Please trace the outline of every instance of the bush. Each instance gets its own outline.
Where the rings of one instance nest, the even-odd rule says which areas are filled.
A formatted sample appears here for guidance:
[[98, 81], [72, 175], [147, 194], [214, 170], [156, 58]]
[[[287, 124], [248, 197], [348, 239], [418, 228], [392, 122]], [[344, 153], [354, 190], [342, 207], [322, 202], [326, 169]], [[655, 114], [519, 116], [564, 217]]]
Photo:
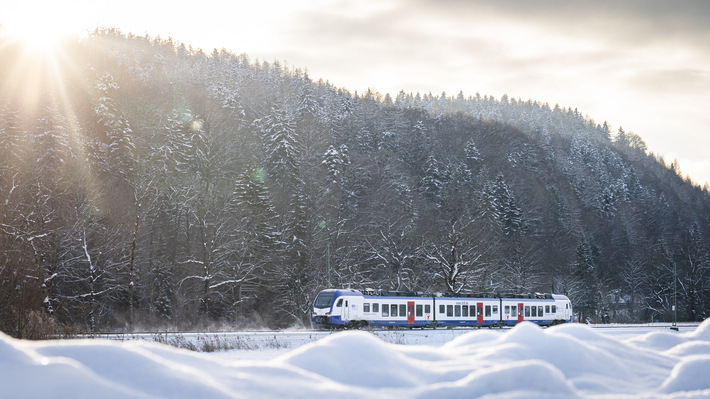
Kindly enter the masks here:
[[73, 325], [66, 325], [59, 323], [52, 317], [43, 311], [32, 310], [28, 315], [28, 320], [22, 330], [19, 338], [31, 340], [63, 339], [70, 338], [74, 338], [80, 333], [80, 329]]

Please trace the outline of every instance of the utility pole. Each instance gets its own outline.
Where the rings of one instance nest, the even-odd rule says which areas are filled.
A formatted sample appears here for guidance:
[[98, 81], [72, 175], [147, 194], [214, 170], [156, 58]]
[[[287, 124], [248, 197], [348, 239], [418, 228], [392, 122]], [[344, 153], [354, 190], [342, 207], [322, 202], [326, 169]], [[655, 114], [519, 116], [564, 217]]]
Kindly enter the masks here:
[[677, 331], [679, 330], [677, 326], [677, 266], [675, 262], [676, 261], [673, 261], [674, 271], [674, 300], [672, 308], [673, 312], [673, 321], [671, 329]]
[[[327, 283], [327, 287], [325, 288], [331, 288], [330, 262], [330, 245], [328, 241], [326, 244], [326, 265]], [[325, 229], [326, 225], [326, 224], [325, 220], [321, 220], [323, 221], [319, 222], [319, 226], [321, 230]]]

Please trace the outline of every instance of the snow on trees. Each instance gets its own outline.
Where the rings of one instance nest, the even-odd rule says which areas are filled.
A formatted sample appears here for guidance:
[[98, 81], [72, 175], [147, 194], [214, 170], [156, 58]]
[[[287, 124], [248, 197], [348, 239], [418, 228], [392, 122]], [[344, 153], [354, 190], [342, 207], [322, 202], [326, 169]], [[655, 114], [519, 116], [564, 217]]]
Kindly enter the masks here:
[[[0, 92], [0, 304], [0, 329], [21, 337], [32, 311], [43, 312], [61, 322], [98, 330], [160, 323], [199, 328], [215, 322], [242, 323], [253, 317], [272, 327], [307, 322], [311, 297], [332, 277], [331, 284], [390, 289], [494, 292], [502, 290], [555, 290], [569, 295], [586, 318], [597, 314], [621, 320], [669, 320], [674, 282], [678, 287], [678, 315], [690, 321], [710, 314], [707, 249], [710, 245], [709, 192], [682, 177], [677, 163], [667, 164], [660, 155], [650, 154], [639, 135], [596, 122], [576, 109], [504, 96], [416, 93], [380, 94], [373, 89], [355, 94], [278, 62], [260, 62], [224, 51], [205, 52], [163, 40], [98, 30], [76, 46], [73, 60], [82, 67], [66, 74], [66, 97], [48, 90], [34, 105], [23, 104], [6, 91]], [[0, 67], [7, 68], [14, 59], [3, 47]]]

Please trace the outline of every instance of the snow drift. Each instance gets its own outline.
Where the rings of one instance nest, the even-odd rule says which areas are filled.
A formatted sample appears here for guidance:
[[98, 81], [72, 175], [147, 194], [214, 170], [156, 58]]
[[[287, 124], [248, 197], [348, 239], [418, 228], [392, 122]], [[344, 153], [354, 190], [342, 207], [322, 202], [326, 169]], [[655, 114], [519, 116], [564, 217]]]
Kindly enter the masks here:
[[693, 333], [653, 332], [626, 339], [605, 336], [586, 326], [566, 325], [543, 329], [526, 322], [509, 331], [474, 331], [460, 336], [441, 346], [404, 346], [387, 343], [367, 332], [341, 332], [301, 347], [271, 361], [228, 361], [212, 356], [141, 341], [123, 342], [88, 340], [34, 342], [16, 340], [0, 334], [0, 378], [5, 398], [203, 398], [358, 397], [374, 394], [378, 397], [515, 398], [541, 397], [552, 398], [581, 398], [602, 395], [631, 398], [710, 398], [710, 320], [706, 320]]

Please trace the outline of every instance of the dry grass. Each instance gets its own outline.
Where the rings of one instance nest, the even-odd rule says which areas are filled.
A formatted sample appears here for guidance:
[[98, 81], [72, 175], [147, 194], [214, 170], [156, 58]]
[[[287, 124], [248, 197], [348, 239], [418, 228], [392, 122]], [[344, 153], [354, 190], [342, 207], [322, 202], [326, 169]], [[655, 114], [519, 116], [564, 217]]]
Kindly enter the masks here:
[[153, 341], [179, 348], [200, 352], [213, 352], [223, 350], [251, 350], [288, 348], [289, 345], [277, 339], [276, 337], [265, 340], [254, 340], [247, 336], [223, 336], [216, 334], [197, 334], [196, 343], [187, 339], [181, 333], [157, 333], [152, 335]]
[[81, 330], [77, 326], [60, 324], [53, 318], [43, 311], [33, 311], [28, 314], [28, 321], [22, 330], [21, 334], [21, 338], [31, 340], [66, 339], [75, 338], [81, 334]]

